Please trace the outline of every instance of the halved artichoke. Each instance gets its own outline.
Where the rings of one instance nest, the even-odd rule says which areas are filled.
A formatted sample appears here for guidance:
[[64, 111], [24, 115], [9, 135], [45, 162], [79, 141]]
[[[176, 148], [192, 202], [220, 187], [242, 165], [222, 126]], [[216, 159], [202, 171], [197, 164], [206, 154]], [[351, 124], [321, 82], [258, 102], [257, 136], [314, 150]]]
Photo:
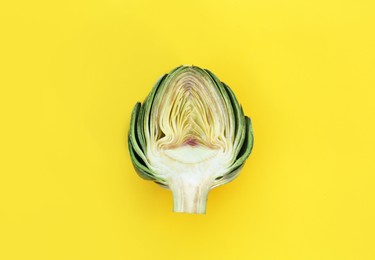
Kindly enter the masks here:
[[129, 150], [133, 164], [138, 174], [144, 179], [153, 181], [171, 190], [173, 195], [175, 212], [198, 213], [205, 213], [208, 194], [209, 190], [232, 180], [237, 177], [241, 168], [250, 154], [253, 146], [253, 133], [250, 119], [244, 115], [243, 111], [231, 89], [210, 71], [194, 66], [180, 66], [160, 78], [142, 105], [138, 102], [132, 112], [129, 135]]

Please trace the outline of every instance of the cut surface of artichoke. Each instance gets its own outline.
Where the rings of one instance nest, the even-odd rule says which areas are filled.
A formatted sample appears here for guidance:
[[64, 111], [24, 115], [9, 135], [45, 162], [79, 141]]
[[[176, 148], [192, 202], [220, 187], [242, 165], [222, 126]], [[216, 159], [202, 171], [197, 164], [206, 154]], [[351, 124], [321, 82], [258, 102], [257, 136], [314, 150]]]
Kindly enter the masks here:
[[142, 105], [138, 103], [133, 110], [129, 135], [129, 149], [133, 164], [139, 175], [145, 179], [152, 180], [171, 190], [173, 195], [175, 212], [198, 213], [205, 213], [208, 193], [211, 188], [227, 183], [236, 177], [251, 151], [253, 144], [253, 136], [250, 119], [243, 115], [243, 111], [230, 88], [216, 78], [210, 71], [194, 66], [180, 66], [162, 77], [156, 84]]

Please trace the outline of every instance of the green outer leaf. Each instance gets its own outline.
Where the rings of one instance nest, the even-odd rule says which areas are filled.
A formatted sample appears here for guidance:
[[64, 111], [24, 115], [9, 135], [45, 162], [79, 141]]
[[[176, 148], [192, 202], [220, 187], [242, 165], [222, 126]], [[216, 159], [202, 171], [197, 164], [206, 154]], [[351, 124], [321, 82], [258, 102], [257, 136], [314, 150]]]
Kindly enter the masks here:
[[139, 111], [141, 106], [142, 105], [138, 102], [135, 106], [132, 113], [130, 126], [129, 139], [131, 141], [132, 147], [137, 154], [143, 161], [148, 168], [150, 168], [150, 166], [146, 157], [144, 153], [141, 149], [138, 143], [137, 138], [138, 137], [136, 129], [136, 124], [137, 118], [139, 115]]
[[[131, 118], [130, 129], [128, 137], [128, 142], [129, 150], [133, 164], [135, 168], [141, 177], [147, 179], [155, 179], [154, 175], [150, 169], [146, 166], [146, 157], [140, 148], [139, 148], [136, 137], [137, 134], [135, 130], [135, 123], [137, 120], [138, 115], [139, 117], [139, 111], [142, 105], [138, 102], [135, 106], [133, 110]], [[142, 161], [139, 160], [140, 157]]]
[[252, 150], [253, 146], [253, 142], [254, 140], [252, 126], [250, 118], [249, 119], [246, 115], [245, 117], [246, 121], [246, 137], [243, 143], [239, 154], [240, 156], [230, 168], [230, 173], [238, 167], [242, 165], [249, 156]]
[[243, 142], [245, 138], [246, 129], [245, 126], [246, 123], [244, 114], [242, 108], [236, 98], [233, 92], [229, 87], [229, 86], [224, 83], [223, 84], [230, 98], [233, 108], [235, 112], [235, 117], [236, 121], [235, 128], [235, 133], [234, 148], [237, 153], [235, 156], [236, 157], [240, 150], [240, 147]]
[[143, 128], [145, 139], [145, 143], [148, 143], [152, 140], [150, 140], [152, 132], [149, 130], [154, 128], [153, 127], [154, 122], [150, 122], [150, 117], [153, 103], [154, 103], [155, 96], [157, 91], [163, 86], [166, 78], [168, 74], [165, 74], [158, 80], [144, 102], [143, 107], [144, 105], [144, 110], [141, 118], [140, 119], [142, 125], [140, 129], [141, 133]]
[[[129, 152], [130, 152], [133, 164], [138, 174], [143, 178], [149, 180], [153, 180], [162, 184], [165, 184], [165, 180], [157, 176], [157, 174], [153, 172], [146, 156], [146, 152], [147, 146], [146, 147], [147, 138], [145, 133], [151, 133], [148, 127], [149, 113], [146, 112], [151, 110], [153, 100], [158, 88], [164, 79], [168, 75], [166, 74], [157, 81], [152, 90], [145, 100], [143, 105], [138, 102], [135, 106], [132, 113], [130, 127], [129, 138]], [[138, 156], [144, 162], [142, 162], [136, 157]]]
[[132, 160], [133, 165], [136, 171], [141, 178], [148, 180], [156, 180], [154, 176], [149, 170], [149, 169], [142, 164], [137, 158], [131, 143], [130, 138], [128, 142], [128, 143], [130, 155]]
[[153, 88], [149, 94], [146, 98], [140, 110], [140, 114], [137, 121], [137, 133], [139, 136], [140, 142], [144, 153], [146, 153], [147, 145], [146, 145], [149, 140], [146, 136], [146, 132], [147, 133], [149, 138], [150, 131], [148, 126], [148, 122], [150, 113], [146, 114], [146, 110], [149, 111], [151, 110], [152, 104], [156, 93], [159, 87], [162, 83], [167, 75], [168, 74], [166, 74], [159, 78], [159, 80], [154, 84]]
[[144, 154], [146, 151], [146, 147], [147, 149], [146, 143], [144, 131], [144, 126], [143, 122], [144, 114], [145, 108], [144, 110], [144, 105], [141, 105], [139, 112], [139, 114], [136, 121], [135, 121], [137, 125], [136, 126], [136, 133], [139, 140], [139, 144]]
[[245, 115], [246, 125], [245, 130], [246, 134], [246, 138], [242, 145], [242, 148], [240, 152], [243, 150], [243, 154], [240, 155], [240, 156], [230, 168], [227, 174], [225, 174], [219, 179], [215, 181], [211, 188], [211, 189], [218, 186], [225, 184], [231, 181], [237, 177], [245, 163], [246, 160], [249, 156], [252, 150], [253, 146], [253, 133], [251, 123], [251, 119], [246, 116]]
[[210, 77], [213, 81], [219, 90], [222, 96], [228, 110], [228, 112], [230, 116], [229, 121], [230, 119], [230, 124], [231, 133], [232, 137], [234, 134], [235, 124], [235, 120], [232, 119], [232, 116], [236, 116], [235, 115], [231, 101], [231, 100], [228, 94], [225, 84], [224, 84], [210, 71], [206, 69], [203, 71], [206, 72]]

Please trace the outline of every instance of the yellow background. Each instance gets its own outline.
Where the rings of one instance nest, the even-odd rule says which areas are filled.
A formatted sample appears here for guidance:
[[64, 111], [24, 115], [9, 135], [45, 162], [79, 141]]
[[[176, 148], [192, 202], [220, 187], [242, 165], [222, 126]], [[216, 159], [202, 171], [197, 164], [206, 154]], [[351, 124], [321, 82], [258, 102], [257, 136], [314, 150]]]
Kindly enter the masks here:
[[[375, 100], [375, 2], [371, 0], [201, 1], [165, 1], [108, 0], [104, 1], [4, 1], [0, 4], [1, 120], [0, 221], [0, 259], [91, 259], [362, 259], [375, 259], [375, 168], [374, 164]], [[139, 178], [133, 169], [126, 146], [126, 139], [131, 111], [136, 101], [143, 100], [158, 77], [181, 64], [192, 64], [209, 69], [234, 90], [246, 113], [252, 118], [255, 135], [255, 148], [238, 180], [210, 192], [206, 215], [173, 214], [171, 193]]]

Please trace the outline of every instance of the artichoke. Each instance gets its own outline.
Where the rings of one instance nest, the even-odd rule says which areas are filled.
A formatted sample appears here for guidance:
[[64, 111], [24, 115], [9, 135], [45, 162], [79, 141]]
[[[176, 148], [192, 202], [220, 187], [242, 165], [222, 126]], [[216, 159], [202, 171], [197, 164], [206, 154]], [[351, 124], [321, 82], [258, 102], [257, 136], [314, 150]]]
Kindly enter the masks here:
[[143, 103], [137, 103], [132, 111], [128, 141], [130, 154], [133, 165], [140, 177], [154, 182], [172, 191], [175, 212], [196, 213], [205, 213], [208, 194], [210, 189], [229, 182], [238, 176], [240, 170], [249, 156], [253, 146], [253, 134], [251, 120], [244, 113], [231, 89], [208, 70], [193, 66], [179, 66], [159, 79]]

